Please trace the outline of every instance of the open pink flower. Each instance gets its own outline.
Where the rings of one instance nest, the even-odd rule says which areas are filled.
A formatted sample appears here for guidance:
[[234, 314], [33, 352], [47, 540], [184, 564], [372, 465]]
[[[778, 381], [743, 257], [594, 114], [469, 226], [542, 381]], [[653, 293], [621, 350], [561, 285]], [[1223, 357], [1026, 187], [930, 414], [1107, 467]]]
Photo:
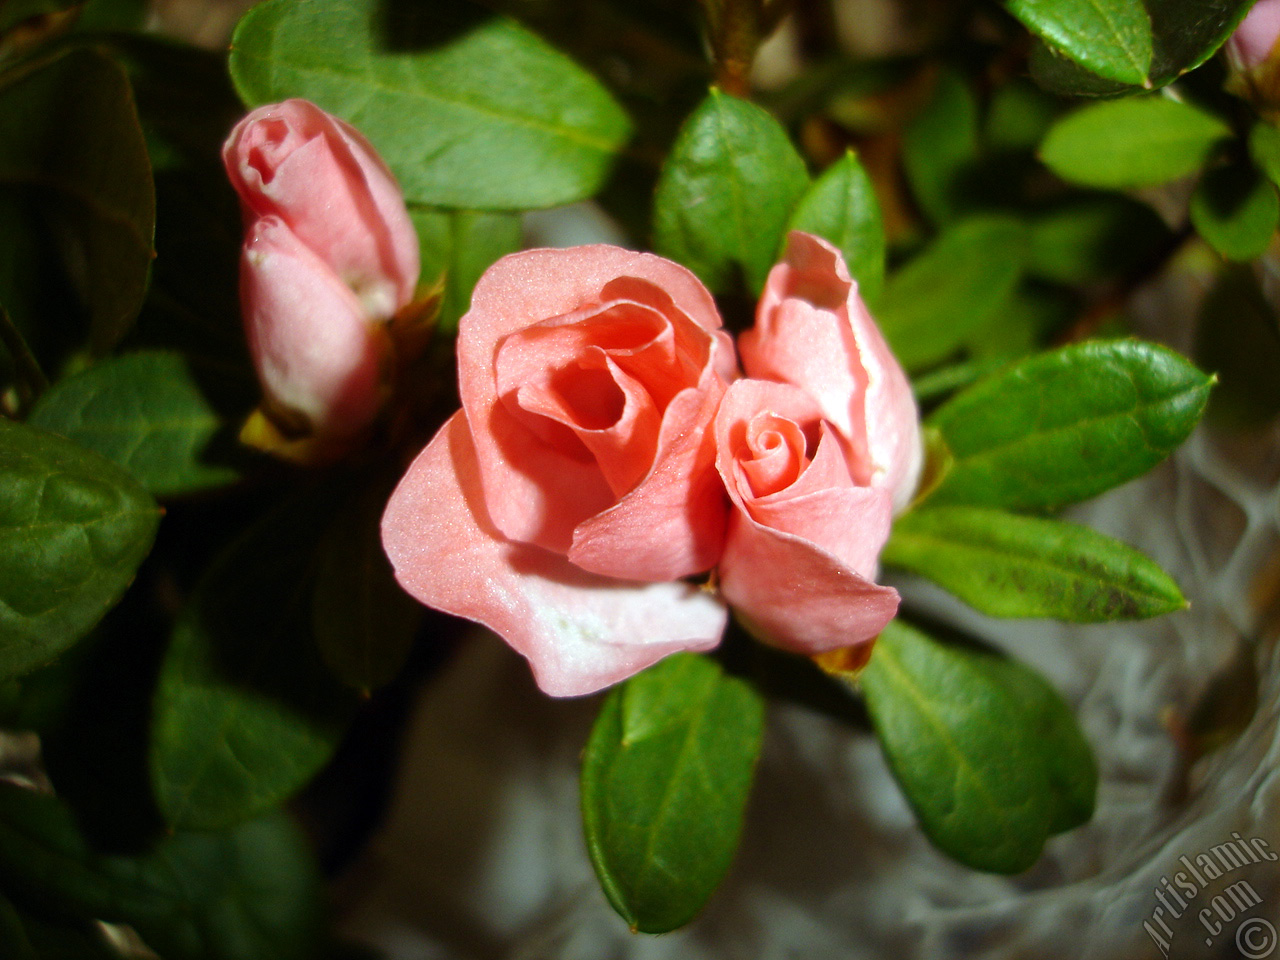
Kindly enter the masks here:
[[530, 660], [540, 687], [555, 695], [583, 694], [616, 682], [676, 650], [708, 648], [718, 643], [727, 615], [715, 597], [677, 578], [706, 571], [720, 559], [727, 505], [716, 472], [712, 421], [732, 370], [734, 353], [709, 293], [687, 269], [656, 256], [601, 245], [559, 250], [532, 250], [502, 258], [476, 284], [471, 309], [460, 321], [457, 350], [461, 406], [412, 465], [389, 502], [383, 521], [383, 544], [403, 587], [427, 605], [487, 624]]
[[719, 571], [721, 593], [756, 635], [783, 648], [811, 655], [872, 640], [897, 612], [897, 591], [874, 583], [879, 553], [888, 537], [893, 511], [907, 506], [917, 484], [923, 458], [918, 415], [908, 381], [861, 302], [839, 252], [818, 237], [793, 232], [784, 261], [773, 268], [757, 312], [757, 326], [739, 339], [747, 377], [731, 385], [716, 419], [717, 467], [735, 506]]
[[344, 437], [359, 431], [372, 419], [380, 404], [388, 342], [383, 323], [412, 300], [419, 270], [418, 241], [396, 181], [365, 139], [355, 129], [305, 100], [290, 100], [256, 109], [237, 124], [223, 147], [223, 161], [241, 201], [248, 232], [241, 260], [241, 305], [251, 350], [271, 411], [295, 426], [299, 418], [313, 436]]

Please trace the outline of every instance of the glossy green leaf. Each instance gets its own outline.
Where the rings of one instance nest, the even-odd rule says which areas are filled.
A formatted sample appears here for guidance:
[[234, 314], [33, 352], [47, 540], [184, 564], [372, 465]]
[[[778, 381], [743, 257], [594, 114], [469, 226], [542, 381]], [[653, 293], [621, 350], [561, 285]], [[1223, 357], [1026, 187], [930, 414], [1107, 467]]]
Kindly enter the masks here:
[[581, 782], [582, 812], [587, 845], [600, 882], [611, 904], [633, 929], [656, 934], [686, 924], [705, 904], [726, 872], [736, 849], [762, 736], [764, 707], [758, 695], [745, 682], [724, 676], [714, 662], [693, 654], [676, 654], [611, 691], [597, 719], [584, 755]]
[[[0, 186], [37, 195], [40, 216], [57, 237], [68, 278], [89, 313], [93, 349], [104, 352], [127, 332], [142, 304], [153, 254], [155, 199], [150, 164], [128, 80], [122, 68], [104, 54], [89, 48], [75, 48], [0, 87]], [[18, 318], [28, 324], [53, 324], [51, 316]], [[16, 313], [18, 304], [2, 289], [0, 296]], [[17, 276], [12, 282], [27, 282], [31, 277]]]
[[810, 184], [804, 163], [780, 124], [763, 109], [713, 88], [682, 128], [664, 166], [656, 189], [654, 213], [654, 250], [691, 268], [714, 293], [730, 290], [739, 269], [751, 291], [759, 292], [780, 248], [792, 209]]
[[1007, 217], [985, 216], [959, 222], [940, 235], [929, 247], [890, 277], [876, 307], [876, 319], [899, 361], [910, 371], [924, 368], [943, 360], [958, 349], [968, 336], [994, 315], [1011, 296], [1021, 274], [1026, 245], [1026, 232], [1019, 222]]
[[1200, 169], [1219, 142], [1231, 135], [1231, 129], [1223, 120], [1186, 103], [1160, 97], [1139, 97], [1105, 102], [1082, 107], [1055, 123], [1042, 143], [1041, 158], [1062, 179], [1087, 186], [1116, 189], [1158, 185]]
[[858, 282], [860, 295], [867, 303], [874, 303], [883, 285], [885, 266], [885, 235], [881, 211], [869, 176], [853, 152], [849, 151], [822, 174], [801, 198], [791, 217], [788, 229], [809, 232], [826, 239], [840, 249], [852, 276]]
[[1192, 222], [1201, 236], [1218, 252], [1227, 259], [1240, 261], [1251, 260], [1265, 252], [1280, 219], [1280, 205], [1274, 185], [1250, 164], [1240, 163], [1215, 168], [1205, 173], [1192, 196], [1189, 209]]
[[1134, 340], [1108, 342], [1086, 342], [1037, 355], [982, 381], [950, 400], [930, 417], [929, 423], [941, 431], [955, 458], [952, 469], [930, 502], [1001, 507], [1017, 510], [1045, 510], [1084, 500], [1140, 475], [1161, 461], [1186, 438], [1204, 410], [1213, 381], [1173, 350]]
[[951, 220], [964, 205], [966, 197], [966, 175], [971, 174], [978, 159], [978, 109], [975, 96], [963, 78], [956, 72], [948, 70], [941, 73], [932, 98], [906, 128], [903, 140], [903, 165], [916, 202], [936, 223]]
[[476, 22], [466, 5], [379, 4], [376, 0], [268, 0], [248, 11], [235, 32], [230, 63], [233, 79], [245, 102], [255, 105], [301, 96], [346, 119], [366, 135], [396, 175], [408, 200], [422, 204], [475, 209], [528, 209], [560, 205], [590, 196], [599, 188], [630, 131], [628, 118], [601, 85], [575, 63], [514, 22], [497, 16]]
[[324, 662], [342, 682], [366, 693], [391, 681], [407, 660], [424, 608], [399, 586], [381, 544], [380, 519], [391, 490], [375, 483], [370, 489], [340, 510], [321, 541], [311, 610], [314, 633]]
[[1153, 50], [1152, 24], [1141, 0], [1006, 0], [1007, 9], [1045, 42], [1077, 63], [1105, 78], [1135, 85], [1147, 85]]
[[932, 507], [909, 512], [895, 521], [890, 539], [882, 554], [883, 563], [904, 568], [931, 580], [988, 616], [1015, 618], [1047, 618], [1086, 623], [1152, 617], [1186, 607], [1186, 602], [1175, 582], [1150, 559], [1125, 544], [1081, 526], [1060, 521], [1020, 516], [983, 507]]
[[972, 868], [1000, 873], [1018, 873], [1035, 864], [1049, 836], [1083, 823], [1092, 815], [1098, 775], [1093, 757], [1068, 707], [1044, 681], [1020, 665], [983, 652], [944, 645], [897, 620], [881, 634], [860, 680], [873, 724], [891, 768], [929, 838], [944, 852]]
[[63, 380], [43, 396], [30, 417], [29, 424], [61, 435], [99, 453], [126, 469], [156, 496], [173, 495], [218, 487], [236, 481], [238, 472], [230, 466], [208, 459], [208, 448], [217, 433], [225, 427], [222, 419], [203, 393], [187, 359], [173, 352], [147, 351], [104, 360], [78, 375]]
[[153, 707], [152, 779], [160, 809], [170, 824], [193, 829], [214, 829], [245, 820], [275, 806], [300, 789], [330, 757], [344, 731], [354, 698], [322, 666], [310, 628], [312, 563], [327, 500], [305, 498], [269, 516], [232, 544], [208, 569], [178, 620], [161, 671]]
[[160, 514], [153, 500], [133, 478], [102, 457], [63, 438], [0, 418], [0, 677], [15, 677], [51, 660], [90, 630], [121, 597], [152, 545]]
[[1036, 216], [1029, 223], [1028, 273], [1062, 284], [1073, 285], [1124, 274], [1152, 260], [1171, 239], [1170, 232], [1158, 215], [1145, 204], [1114, 194], [1071, 199]]
[[319, 874], [306, 839], [288, 818], [277, 812], [221, 833], [178, 832], [162, 840], [155, 848], [135, 856], [104, 855], [94, 850], [82, 835], [70, 813], [56, 798], [0, 783], [0, 884], [15, 900], [61, 914], [130, 924], [165, 960], [303, 960], [313, 955], [319, 910]]
[[520, 249], [522, 236], [521, 218], [514, 214], [458, 210], [449, 211], [412, 207], [410, 213], [420, 240], [422, 268], [422, 283], [428, 286], [442, 280], [444, 288], [438, 323], [441, 330], [456, 331], [458, 319], [469, 309], [474, 285], [487, 268], [499, 258]]

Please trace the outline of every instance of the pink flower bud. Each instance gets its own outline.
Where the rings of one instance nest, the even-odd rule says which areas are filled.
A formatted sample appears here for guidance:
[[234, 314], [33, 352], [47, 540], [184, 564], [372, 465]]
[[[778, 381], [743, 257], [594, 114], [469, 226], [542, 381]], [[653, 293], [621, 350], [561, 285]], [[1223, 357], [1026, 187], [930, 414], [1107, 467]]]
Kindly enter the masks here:
[[254, 361], [267, 396], [267, 409], [292, 427], [300, 416], [312, 436], [333, 439], [353, 436], [375, 416], [380, 402], [388, 338], [383, 324], [412, 300], [419, 270], [418, 240], [395, 179], [359, 132], [305, 100], [294, 100], [258, 108], [237, 124], [224, 146], [223, 157], [230, 180], [240, 197], [248, 231], [240, 273], [242, 310]]
[[1258, 0], [1225, 45], [1228, 56], [1238, 70], [1252, 70], [1267, 60], [1280, 37], [1280, 0]]

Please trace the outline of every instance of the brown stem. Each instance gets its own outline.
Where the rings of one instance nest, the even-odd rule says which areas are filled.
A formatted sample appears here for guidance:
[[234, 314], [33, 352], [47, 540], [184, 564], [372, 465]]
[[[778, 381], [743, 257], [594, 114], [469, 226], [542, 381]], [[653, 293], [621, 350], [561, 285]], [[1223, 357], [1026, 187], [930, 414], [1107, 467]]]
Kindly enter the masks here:
[[13, 323], [7, 311], [0, 305], [0, 341], [10, 354], [13, 360], [18, 381], [18, 393], [23, 409], [32, 402], [49, 387], [48, 381], [21, 333]]
[[716, 83], [722, 90], [735, 96], [748, 97], [750, 90], [749, 74], [757, 50], [764, 35], [762, 0], [701, 0], [707, 18], [713, 54], [716, 62]]

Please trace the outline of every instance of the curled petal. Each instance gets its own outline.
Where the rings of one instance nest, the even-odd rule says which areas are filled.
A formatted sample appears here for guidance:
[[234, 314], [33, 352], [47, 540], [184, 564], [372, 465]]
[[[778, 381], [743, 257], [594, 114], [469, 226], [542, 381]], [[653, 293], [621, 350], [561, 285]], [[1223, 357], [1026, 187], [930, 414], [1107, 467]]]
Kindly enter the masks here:
[[382, 522], [383, 544], [400, 584], [423, 604], [487, 625], [529, 660], [540, 688], [554, 697], [588, 694], [630, 676], [675, 651], [709, 649], [719, 642], [727, 617], [724, 607], [707, 592], [680, 582], [647, 584], [621, 581], [587, 573], [560, 556], [540, 548], [507, 540], [494, 526], [486, 510], [475, 446], [464, 413], [455, 414], [413, 463], [390, 500]]
[[910, 384], [862, 302], [839, 252], [823, 239], [795, 231], [789, 235], [786, 257], [772, 269], [758, 308], [756, 327], [740, 336], [740, 349], [747, 376], [790, 383], [811, 394], [840, 435], [856, 482], [890, 490], [895, 511], [905, 509], [915, 491], [923, 461], [918, 412]]
[[386, 334], [367, 322], [362, 307], [346, 284], [277, 217], [265, 216], [252, 225], [242, 252], [240, 286], [243, 315], [250, 351], [265, 392], [272, 403], [307, 418], [314, 433], [340, 436], [355, 433], [369, 423], [381, 402], [382, 365], [386, 354]]
[[278, 216], [355, 291], [368, 314], [384, 319], [411, 300], [419, 271], [418, 241], [397, 183], [369, 143], [352, 127], [306, 100], [293, 99], [259, 108], [240, 120], [223, 147], [223, 159], [232, 183], [239, 194], [250, 222], [264, 215]]

